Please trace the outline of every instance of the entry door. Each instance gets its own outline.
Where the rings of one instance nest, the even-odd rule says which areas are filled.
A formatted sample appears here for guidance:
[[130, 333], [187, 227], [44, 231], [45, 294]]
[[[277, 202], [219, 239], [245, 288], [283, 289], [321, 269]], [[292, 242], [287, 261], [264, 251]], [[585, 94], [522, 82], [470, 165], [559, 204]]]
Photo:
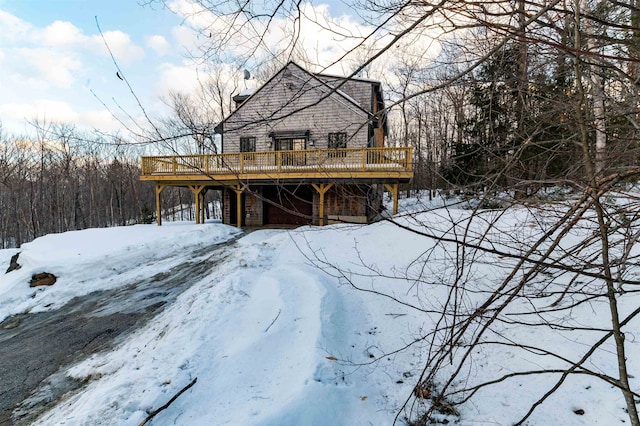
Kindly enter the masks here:
[[306, 138], [285, 138], [281, 139], [277, 139], [275, 145], [275, 151], [299, 151], [296, 153], [283, 153], [282, 158], [282, 165], [288, 166], [303, 165], [306, 163], [304, 150], [306, 149]]
[[275, 149], [279, 151], [292, 150], [306, 150], [306, 138], [283, 138], [276, 140]]

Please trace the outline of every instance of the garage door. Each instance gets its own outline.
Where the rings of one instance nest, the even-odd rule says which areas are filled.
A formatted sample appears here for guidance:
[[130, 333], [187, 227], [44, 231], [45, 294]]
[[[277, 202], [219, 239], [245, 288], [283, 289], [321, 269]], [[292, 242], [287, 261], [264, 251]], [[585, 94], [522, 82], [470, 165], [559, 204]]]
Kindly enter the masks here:
[[303, 225], [311, 223], [313, 194], [313, 189], [309, 186], [306, 185], [302, 186], [266, 186], [263, 188], [264, 204], [264, 224], [288, 224]]

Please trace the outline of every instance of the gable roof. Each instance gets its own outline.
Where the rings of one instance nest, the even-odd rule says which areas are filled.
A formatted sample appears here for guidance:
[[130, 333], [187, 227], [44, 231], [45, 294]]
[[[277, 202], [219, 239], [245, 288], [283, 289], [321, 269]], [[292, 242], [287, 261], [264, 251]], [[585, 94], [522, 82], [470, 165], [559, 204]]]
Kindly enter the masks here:
[[[322, 74], [314, 74], [308, 71], [294, 62], [290, 61], [261, 86], [250, 95], [232, 112], [215, 127], [215, 131], [219, 133], [223, 130], [223, 124], [236, 114], [244, 106], [254, 98], [258, 96], [263, 89], [268, 86], [270, 82], [274, 80], [291, 67], [295, 67], [309, 77], [304, 84], [313, 81], [319, 84], [313, 87], [321, 90], [323, 88], [327, 90], [326, 97], [318, 99], [317, 103], [303, 106], [300, 110], [308, 108], [335, 94], [364, 114], [369, 118], [374, 116], [371, 111], [367, 110], [351, 97], [338, 88], [333, 87], [321, 79]], [[379, 82], [367, 81], [360, 79], [350, 79], [346, 77], [336, 77], [327, 75], [327, 77], [342, 79], [346, 81], [351, 80], [361, 81], [371, 83], [372, 85], [377, 84], [379, 89]]]

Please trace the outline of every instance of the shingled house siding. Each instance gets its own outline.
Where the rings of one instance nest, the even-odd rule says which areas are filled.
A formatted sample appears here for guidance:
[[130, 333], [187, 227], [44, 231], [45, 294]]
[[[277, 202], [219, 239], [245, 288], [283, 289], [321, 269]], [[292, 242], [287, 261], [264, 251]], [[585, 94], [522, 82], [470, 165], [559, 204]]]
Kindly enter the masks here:
[[339, 90], [355, 100], [360, 106], [371, 112], [372, 94], [372, 83], [370, 82], [358, 80], [347, 80], [343, 84], [344, 78], [319, 75], [318, 77], [332, 87], [336, 87], [340, 86]]
[[[307, 149], [324, 149], [328, 147], [328, 132], [346, 132], [349, 138], [347, 148], [367, 148], [368, 127], [365, 123], [367, 119], [367, 114], [342, 96], [336, 93], [326, 96], [331, 90], [316, 79], [310, 79], [308, 75], [292, 64], [283, 70], [235, 112], [224, 124], [224, 152], [239, 152], [240, 137], [256, 136], [256, 151], [273, 151], [271, 132], [298, 130], [309, 131], [309, 143]], [[368, 109], [370, 105], [371, 89], [369, 84], [369, 101], [362, 107]]]

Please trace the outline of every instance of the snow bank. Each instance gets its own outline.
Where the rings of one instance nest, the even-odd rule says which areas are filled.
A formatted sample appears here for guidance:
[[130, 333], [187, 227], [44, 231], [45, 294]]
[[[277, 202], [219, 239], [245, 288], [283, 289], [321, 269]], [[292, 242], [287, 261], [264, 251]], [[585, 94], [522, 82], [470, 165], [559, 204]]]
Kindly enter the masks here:
[[[20, 253], [18, 261], [22, 268], [0, 276], [0, 321], [12, 314], [43, 311], [60, 307], [74, 297], [95, 291], [115, 288], [134, 279], [165, 270], [178, 263], [196, 248], [219, 243], [228, 239], [239, 232], [236, 228], [212, 223], [202, 226], [184, 222], [172, 222], [160, 227], [153, 225], [138, 225], [122, 227], [91, 229], [47, 235], [22, 245], [20, 249], [0, 250], [0, 265], [8, 264], [8, 259], [16, 252]], [[56, 284], [50, 287], [30, 288], [29, 283], [32, 275], [41, 272], [50, 272], [58, 278]], [[153, 265], [153, 269], [146, 269], [148, 265]]]

